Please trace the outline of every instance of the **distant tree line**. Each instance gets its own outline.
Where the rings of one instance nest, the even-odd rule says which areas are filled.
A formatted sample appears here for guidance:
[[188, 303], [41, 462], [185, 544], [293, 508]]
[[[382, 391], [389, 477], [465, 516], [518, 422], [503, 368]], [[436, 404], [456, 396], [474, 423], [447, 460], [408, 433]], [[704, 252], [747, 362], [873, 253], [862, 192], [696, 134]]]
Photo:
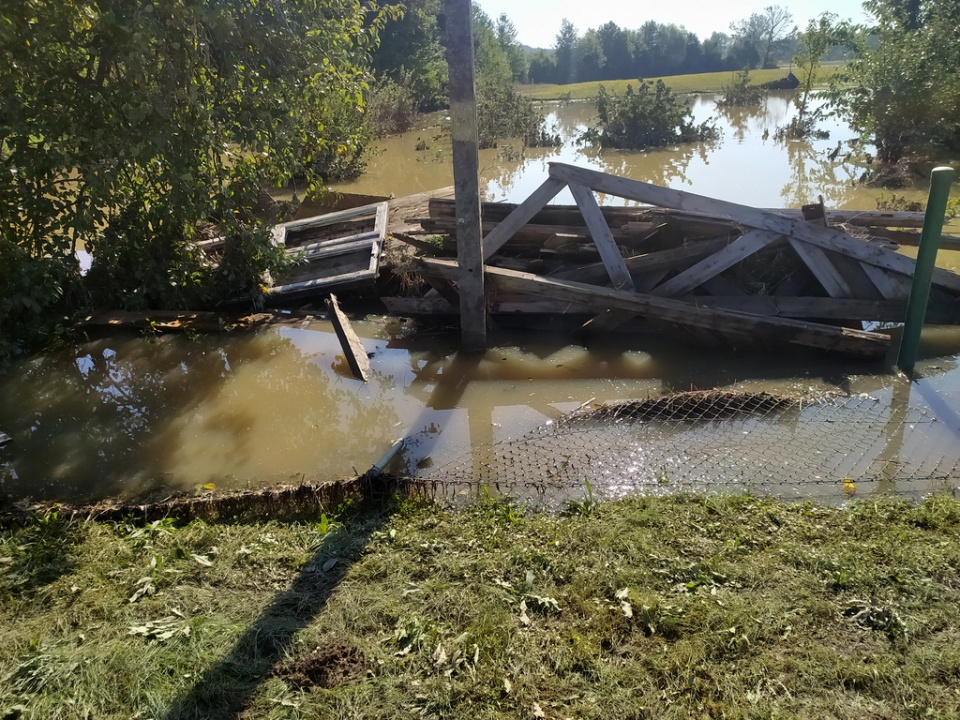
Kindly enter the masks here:
[[742, 21], [731, 23], [731, 34], [716, 32], [704, 41], [681, 26], [648, 21], [635, 30], [620, 27], [612, 21], [581, 34], [569, 20], [563, 19], [553, 50], [536, 50], [529, 53], [527, 79], [531, 83], [566, 83], [633, 78], [772, 67], [792, 56], [795, 31], [789, 11], [774, 4]]

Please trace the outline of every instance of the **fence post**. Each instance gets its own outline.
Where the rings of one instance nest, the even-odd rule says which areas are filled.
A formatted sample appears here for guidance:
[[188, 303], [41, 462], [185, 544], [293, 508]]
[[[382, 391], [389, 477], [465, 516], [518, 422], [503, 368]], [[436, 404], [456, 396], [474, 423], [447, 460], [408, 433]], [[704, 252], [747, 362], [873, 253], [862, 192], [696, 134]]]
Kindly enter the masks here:
[[898, 356], [897, 365], [904, 373], [913, 373], [928, 301], [933, 270], [935, 265], [950, 188], [954, 175], [954, 170], [950, 167], [936, 167], [931, 174], [931, 184], [918, 253]]
[[478, 132], [477, 128], [471, 0], [444, 0], [446, 31], [452, 144], [456, 210], [459, 275], [458, 287], [462, 337], [461, 346], [464, 351], [483, 351], [486, 347], [486, 310], [485, 306], [479, 188]]

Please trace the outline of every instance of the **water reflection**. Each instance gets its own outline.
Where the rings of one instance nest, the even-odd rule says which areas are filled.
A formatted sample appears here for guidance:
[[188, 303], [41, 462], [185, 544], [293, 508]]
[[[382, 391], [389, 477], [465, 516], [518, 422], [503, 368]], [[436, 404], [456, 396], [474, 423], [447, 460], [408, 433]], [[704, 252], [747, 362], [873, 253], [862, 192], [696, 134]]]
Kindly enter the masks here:
[[[502, 331], [490, 337], [494, 346], [483, 355], [456, 355], [456, 336], [407, 333], [379, 322], [355, 322], [374, 369], [369, 384], [348, 377], [337, 339], [328, 324], [318, 321], [306, 329], [279, 329], [253, 335], [221, 336], [192, 341], [180, 337], [99, 339], [66, 352], [24, 362], [0, 382], [0, 426], [15, 439], [0, 453], [0, 490], [10, 496], [73, 500], [196, 489], [209, 482], [220, 488], [330, 479], [352, 475], [370, 467], [398, 436], [409, 438], [398, 468], [414, 475], [423, 466], [448, 464], [471, 447], [473, 464], [485, 463], [494, 444], [514, 438], [583, 404], [645, 398], [669, 391], [729, 387], [750, 391], [843, 390], [856, 394], [891, 387], [893, 378], [882, 364], [867, 366], [801, 350], [786, 353], [713, 350], [708, 358], [653, 335], [625, 339], [611, 337], [591, 348], [569, 345], [565, 338]], [[925, 391], [956, 405], [960, 377], [954, 356], [921, 362]], [[960, 335], [955, 328], [927, 332], [923, 352], [928, 356], [960, 352]]]
[[[577, 137], [595, 121], [596, 110], [591, 102], [548, 103], [542, 106], [549, 124], [556, 127], [564, 142], [563, 147], [520, 150], [518, 146], [480, 151], [481, 185], [488, 200], [521, 202], [547, 178], [548, 162], [563, 162], [756, 207], [794, 207], [815, 201], [822, 194], [828, 206], [843, 209], [874, 209], [881, 192], [855, 183], [866, 167], [860, 158], [848, 153], [849, 144], [856, 138], [847, 125], [835, 117], [824, 118], [818, 126], [829, 133], [829, 138], [781, 143], [773, 141], [777, 128], [788, 124], [796, 112], [791, 93], [770, 93], [761, 108], [717, 108], [715, 95], [701, 95], [690, 98], [693, 118], [698, 123], [713, 117], [721, 132], [721, 139], [710, 143], [692, 144], [638, 152], [600, 150], [578, 144]], [[403, 178], [402, 193], [424, 192], [453, 184], [448, 138], [431, 139], [429, 151], [415, 151], [417, 140], [430, 136], [430, 131], [422, 130], [382, 141], [383, 152], [370, 160], [366, 174], [356, 181], [338, 186], [338, 190], [385, 195], [398, 192], [397, 178]], [[910, 199], [925, 199], [925, 186], [903, 192]], [[572, 203], [572, 196], [565, 190], [553, 202]], [[831, 161], [829, 154], [840, 141], [843, 151]], [[620, 198], [601, 198], [603, 202], [624, 203]]]

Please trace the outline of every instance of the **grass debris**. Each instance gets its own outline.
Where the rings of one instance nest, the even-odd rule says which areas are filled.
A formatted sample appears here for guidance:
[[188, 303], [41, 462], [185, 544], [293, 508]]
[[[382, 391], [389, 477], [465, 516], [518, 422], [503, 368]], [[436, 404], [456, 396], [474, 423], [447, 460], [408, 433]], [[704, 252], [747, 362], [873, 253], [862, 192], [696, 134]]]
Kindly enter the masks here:
[[560, 516], [530, 512], [515, 504], [488, 499], [455, 514], [413, 499], [346, 504], [319, 522], [174, 523], [84, 522], [49, 514], [0, 532], [0, 718], [700, 718], [960, 718], [960, 501], [940, 496], [915, 504], [893, 498], [861, 501], [839, 508], [739, 496], [678, 496], [576, 504]]

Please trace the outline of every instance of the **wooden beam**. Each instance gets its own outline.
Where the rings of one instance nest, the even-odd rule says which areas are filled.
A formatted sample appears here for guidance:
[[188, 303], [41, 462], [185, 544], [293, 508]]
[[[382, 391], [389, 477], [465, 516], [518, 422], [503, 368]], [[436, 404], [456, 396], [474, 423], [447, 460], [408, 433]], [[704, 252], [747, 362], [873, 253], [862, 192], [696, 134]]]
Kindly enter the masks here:
[[861, 263], [861, 268], [883, 297], [887, 299], [905, 299], [909, 296], [910, 284], [908, 280], [902, 276], [897, 275], [872, 265], [865, 263]]
[[[861, 320], [883, 322], [901, 322], [906, 310], [906, 299], [892, 300], [838, 299], [818, 297], [794, 296], [761, 296], [725, 295], [721, 296], [688, 296], [681, 299], [701, 307], [723, 308], [752, 314], [783, 317], [840, 320], [855, 318]], [[947, 324], [956, 324], [960, 318], [960, 310], [943, 303], [929, 306], [928, 321]]]
[[634, 289], [634, 284], [619, 249], [603, 216], [595, 197], [591, 191], [583, 186], [570, 183], [569, 187], [590, 231], [591, 235], [614, 287], [618, 289]]
[[753, 230], [745, 234], [725, 247], [654, 289], [651, 294], [662, 297], [673, 297], [685, 294], [742, 260], [778, 240], [780, 236], [758, 230]]
[[530, 221], [545, 205], [563, 189], [565, 182], [549, 178], [498, 225], [485, 239], [484, 259], [488, 259], [500, 249], [516, 232]]
[[368, 357], [364, 348], [345, 314], [341, 311], [335, 295], [331, 294], [326, 302], [335, 331], [344, 353], [347, 363], [355, 377], [366, 383], [371, 370]]
[[[598, 313], [610, 308], [644, 316], [649, 319], [718, 331], [738, 342], [753, 343], [766, 339], [832, 350], [866, 358], [880, 358], [886, 354], [890, 341], [888, 335], [792, 319], [763, 317], [735, 311], [701, 307], [677, 300], [594, 286], [571, 281], [558, 281], [526, 273], [488, 267], [486, 273], [488, 282], [496, 288], [566, 301], [582, 303]], [[420, 262], [423, 274], [456, 277], [458, 270], [455, 263], [444, 260], [423, 258]]]
[[[685, 269], [688, 265], [714, 253], [730, 244], [732, 240], [728, 238], [691, 242], [676, 248], [637, 255], [623, 259], [636, 284], [638, 276], [646, 273], [666, 270]], [[608, 276], [602, 262], [562, 271], [551, 275], [556, 279], [568, 279], [595, 284], [602, 284]]]
[[788, 237], [789, 244], [831, 297], [836, 298], [850, 298], [854, 294], [850, 286], [833, 264], [821, 248], [804, 242], [793, 237]]
[[458, 259], [461, 274], [457, 279], [460, 298], [462, 348], [467, 351], [480, 351], [486, 348], [486, 326], [483, 263], [483, 241], [480, 228], [479, 165], [474, 68], [474, 49], [472, 27], [472, 8], [470, 0], [444, 0], [446, 31], [454, 179], [456, 198]]
[[[641, 202], [708, 215], [795, 238], [824, 249], [832, 250], [868, 263], [909, 276], [913, 276], [915, 261], [898, 253], [871, 246], [834, 229], [820, 227], [763, 210], [646, 183], [560, 163], [550, 163], [550, 176], [564, 182], [582, 184], [595, 191]], [[933, 272], [933, 284], [960, 294], [960, 275], [938, 268]]]

